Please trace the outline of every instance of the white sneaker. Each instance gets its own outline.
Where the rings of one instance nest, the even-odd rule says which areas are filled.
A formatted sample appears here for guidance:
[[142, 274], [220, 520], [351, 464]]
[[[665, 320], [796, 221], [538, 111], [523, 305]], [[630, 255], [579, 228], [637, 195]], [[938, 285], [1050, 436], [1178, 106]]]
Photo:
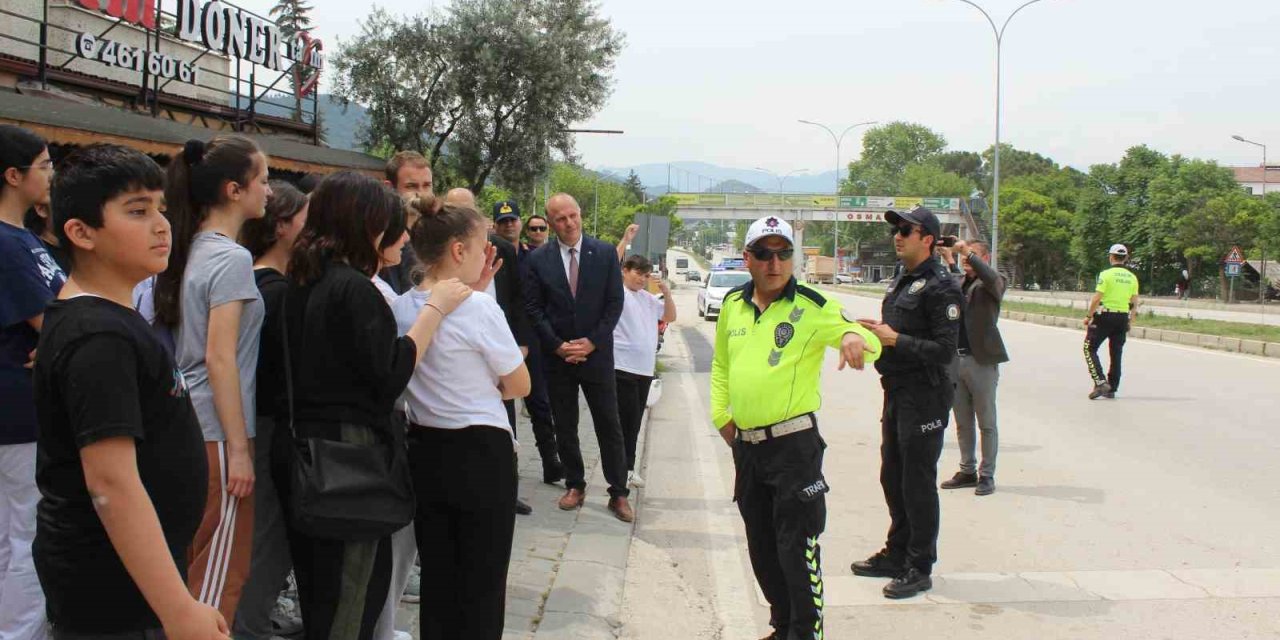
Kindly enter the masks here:
[[636, 471], [629, 471], [628, 478], [628, 485], [635, 488], [645, 488], [645, 481]]

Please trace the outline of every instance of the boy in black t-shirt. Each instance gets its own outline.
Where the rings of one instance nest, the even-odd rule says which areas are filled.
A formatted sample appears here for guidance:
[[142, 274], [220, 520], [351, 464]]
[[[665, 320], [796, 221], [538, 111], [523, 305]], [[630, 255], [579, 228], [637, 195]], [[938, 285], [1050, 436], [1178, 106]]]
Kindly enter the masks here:
[[163, 214], [163, 171], [144, 154], [115, 145], [92, 145], [70, 156], [59, 169], [53, 185], [54, 228], [62, 245], [69, 250], [75, 273], [45, 313], [34, 374], [38, 424], [37, 484], [41, 490], [34, 555], [55, 640], [79, 640], [105, 636], [152, 638], [166, 636], [172, 640], [227, 640], [229, 631], [220, 613], [190, 596], [182, 573], [186, 552], [203, 512], [208, 471], [201, 432], [182, 377], [173, 360], [141, 316], [130, 307], [133, 288], [144, 279], [166, 269], [171, 229]]

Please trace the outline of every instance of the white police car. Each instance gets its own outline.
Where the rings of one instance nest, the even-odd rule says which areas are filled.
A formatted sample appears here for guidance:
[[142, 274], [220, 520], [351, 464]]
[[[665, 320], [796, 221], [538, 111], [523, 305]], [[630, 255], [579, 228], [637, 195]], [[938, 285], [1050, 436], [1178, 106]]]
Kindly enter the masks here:
[[712, 271], [707, 279], [706, 284], [698, 293], [698, 305], [699, 315], [709, 320], [713, 320], [717, 318], [723, 303], [724, 296], [732, 289], [742, 285], [751, 280], [749, 272], [742, 270], [726, 270], [717, 268]]

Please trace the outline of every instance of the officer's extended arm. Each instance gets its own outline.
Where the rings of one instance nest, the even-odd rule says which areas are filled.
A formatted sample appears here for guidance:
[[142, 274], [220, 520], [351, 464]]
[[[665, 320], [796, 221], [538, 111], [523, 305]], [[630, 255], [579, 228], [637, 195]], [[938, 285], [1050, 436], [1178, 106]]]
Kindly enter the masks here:
[[[946, 365], [950, 363], [956, 351], [959, 322], [958, 312], [962, 301], [959, 287], [950, 279], [939, 279], [933, 286], [937, 288], [924, 296], [924, 302], [929, 319], [933, 340], [899, 333], [895, 347], [898, 352], [907, 354], [927, 364]], [[952, 319], [950, 309], [954, 306], [956, 319]]]

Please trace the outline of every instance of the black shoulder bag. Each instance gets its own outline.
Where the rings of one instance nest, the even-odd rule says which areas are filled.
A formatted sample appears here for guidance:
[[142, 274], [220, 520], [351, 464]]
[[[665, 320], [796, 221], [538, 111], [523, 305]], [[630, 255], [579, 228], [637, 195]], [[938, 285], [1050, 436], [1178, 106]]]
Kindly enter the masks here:
[[299, 532], [314, 538], [350, 541], [370, 541], [386, 537], [413, 522], [416, 505], [403, 431], [394, 425], [388, 430], [372, 425], [361, 425], [370, 431], [370, 441], [366, 443], [351, 443], [317, 437], [299, 437], [295, 427], [291, 356], [288, 329], [288, 293], [282, 307], [282, 334], [284, 350], [289, 429], [292, 439], [289, 456], [290, 493], [286, 507], [290, 524]]

